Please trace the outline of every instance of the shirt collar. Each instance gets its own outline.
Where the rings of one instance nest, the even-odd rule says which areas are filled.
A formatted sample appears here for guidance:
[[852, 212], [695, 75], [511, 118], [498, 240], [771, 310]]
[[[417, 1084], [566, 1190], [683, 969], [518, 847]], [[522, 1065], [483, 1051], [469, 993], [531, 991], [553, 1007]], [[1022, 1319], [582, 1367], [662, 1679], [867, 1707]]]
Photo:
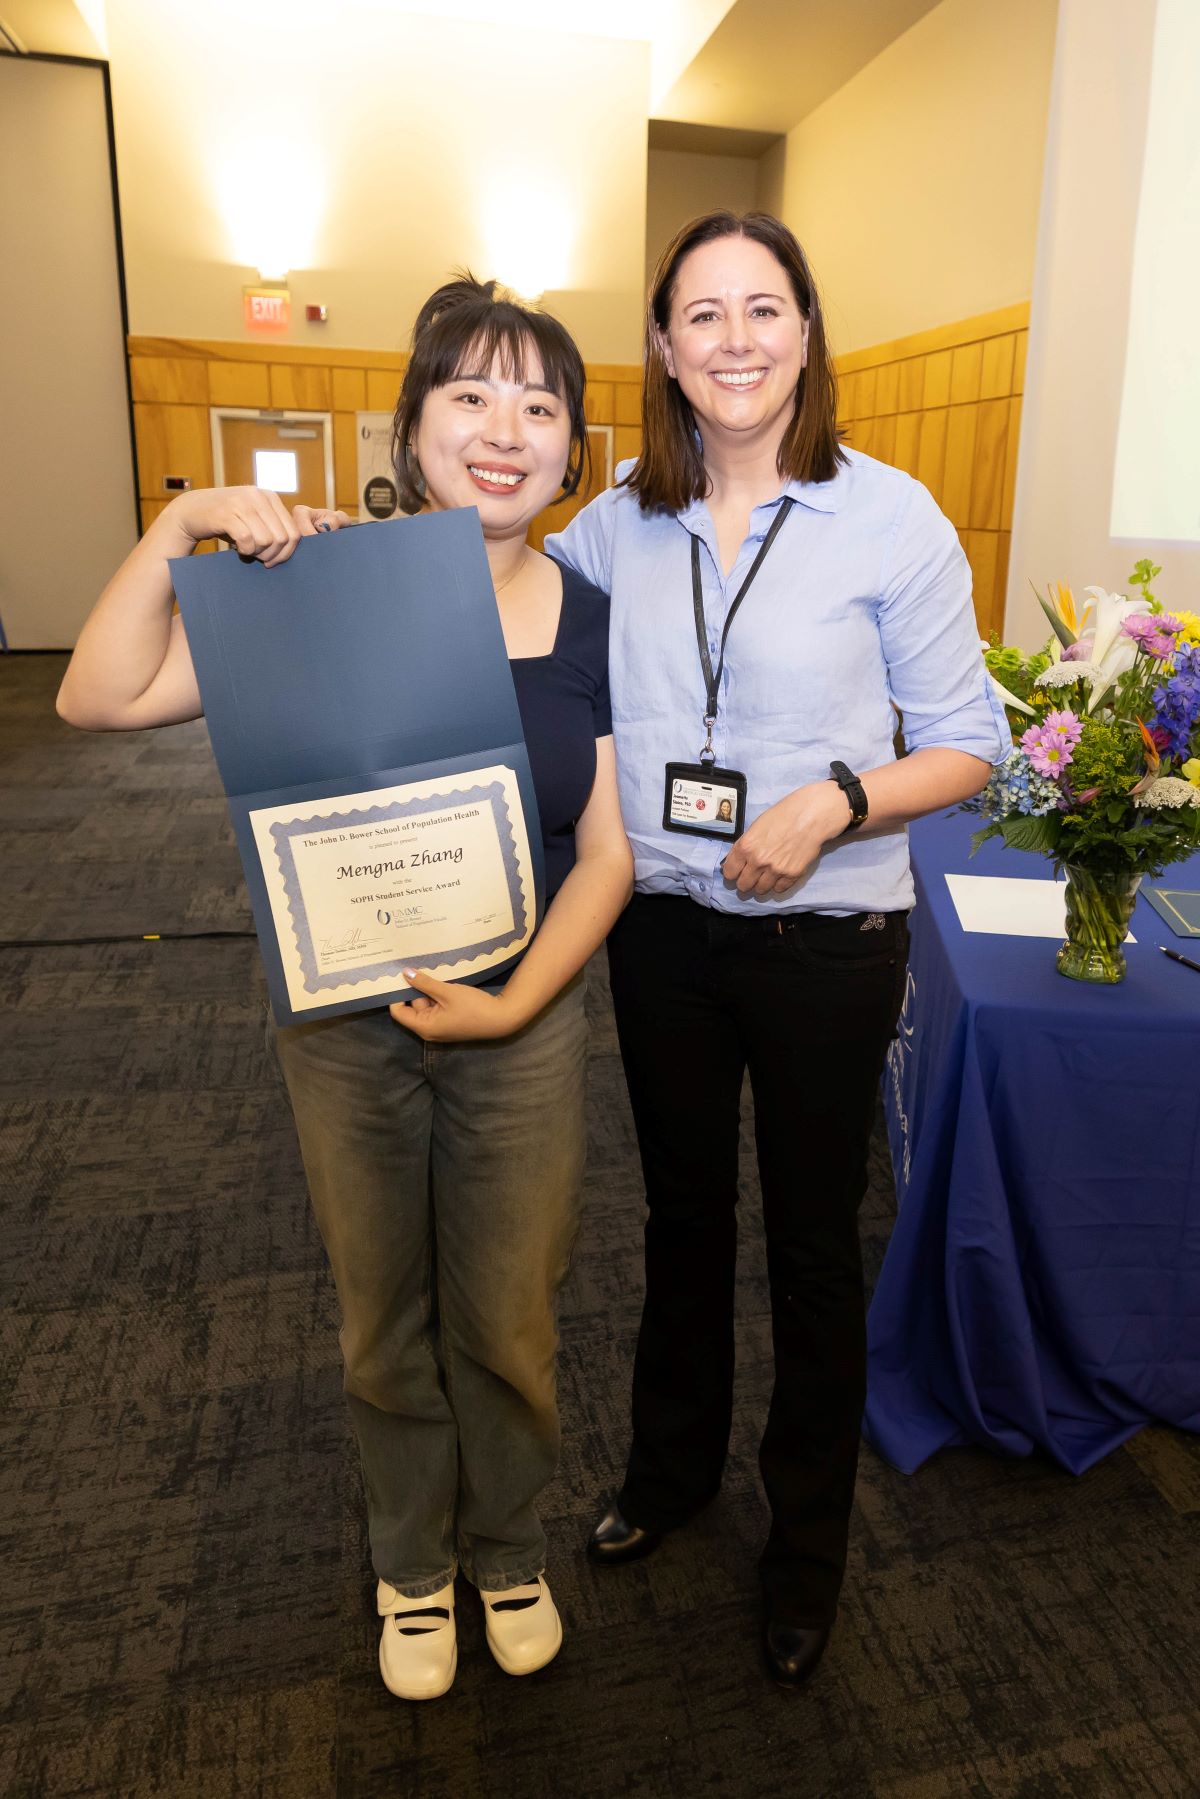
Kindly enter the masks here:
[[[779, 494], [755, 507], [751, 515], [751, 535], [763, 535], [769, 526], [770, 518], [782, 497], [787, 496], [808, 509], [831, 514], [840, 510], [840, 469], [831, 480], [819, 483], [790, 479], [782, 484]], [[690, 532], [703, 535], [703, 525], [711, 517], [706, 500], [695, 500], [677, 516], [679, 522]]]

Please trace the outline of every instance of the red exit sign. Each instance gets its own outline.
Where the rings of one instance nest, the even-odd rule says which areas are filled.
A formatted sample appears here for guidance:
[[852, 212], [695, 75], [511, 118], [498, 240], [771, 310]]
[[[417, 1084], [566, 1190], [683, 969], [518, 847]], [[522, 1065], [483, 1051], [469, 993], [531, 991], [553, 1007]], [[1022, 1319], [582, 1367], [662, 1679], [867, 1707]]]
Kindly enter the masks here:
[[244, 287], [243, 292], [243, 315], [245, 327], [250, 331], [270, 333], [286, 332], [290, 323], [290, 293], [286, 288]]

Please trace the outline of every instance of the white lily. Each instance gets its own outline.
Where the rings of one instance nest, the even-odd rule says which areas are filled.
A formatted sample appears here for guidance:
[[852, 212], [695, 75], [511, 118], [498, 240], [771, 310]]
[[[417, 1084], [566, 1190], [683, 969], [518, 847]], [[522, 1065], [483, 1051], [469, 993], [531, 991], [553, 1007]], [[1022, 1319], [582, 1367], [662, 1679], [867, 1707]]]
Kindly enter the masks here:
[[1090, 597], [1089, 611], [1092, 615], [1087, 634], [1092, 638], [1090, 660], [1100, 670], [1089, 697], [1087, 710], [1090, 714], [1119, 677], [1134, 665], [1138, 653], [1135, 641], [1120, 630], [1124, 620], [1134, 615], [1150, 613], [1149, 603], [1143, 599], [1131, 600], [1124, 595], [1108, 592], [1097, 585], [1084, 589]]

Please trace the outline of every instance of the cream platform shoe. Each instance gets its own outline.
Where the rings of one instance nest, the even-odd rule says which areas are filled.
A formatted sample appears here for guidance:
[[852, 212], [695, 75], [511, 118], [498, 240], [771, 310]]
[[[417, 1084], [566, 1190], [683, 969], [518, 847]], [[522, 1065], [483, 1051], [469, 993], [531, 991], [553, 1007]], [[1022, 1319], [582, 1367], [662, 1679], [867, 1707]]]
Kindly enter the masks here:
[[510, 1589], [495, 1591], [479, 1589], [484, 1606], [487, 1642], [493, 1656], [503, 1671], [511, 1675], [527, 1675], [547, 1665], [559, 1651], [563, 1637], [561, 1622], [544, 1578], [538, 1577], [530, 1583]]
[[455, 1677], [457, 1657], [453, 1583], [426, 1597], [410, 1598], [400, 1594], [390, 1585], [380, 1579], [377, 1590], [377, 1611], [384, 1620], [379, 1653], [380, 1671], [385, 1685], [392, 1694], [411, 1701], [441, 1697], [450, 1687]]

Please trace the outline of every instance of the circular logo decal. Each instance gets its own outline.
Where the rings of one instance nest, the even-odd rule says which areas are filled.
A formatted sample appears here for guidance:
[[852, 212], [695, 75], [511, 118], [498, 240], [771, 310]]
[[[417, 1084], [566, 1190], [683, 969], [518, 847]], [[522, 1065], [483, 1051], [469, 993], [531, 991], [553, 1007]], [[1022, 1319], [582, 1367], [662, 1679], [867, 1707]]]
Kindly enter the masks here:
[[378, 476], [371, 479], [366, 485], [363, 497], [366, 508], [373, 518], [382, 519], [390, 518], [396, 509], [398, 498], [397, 490], [393, 482], [385, 477]]

